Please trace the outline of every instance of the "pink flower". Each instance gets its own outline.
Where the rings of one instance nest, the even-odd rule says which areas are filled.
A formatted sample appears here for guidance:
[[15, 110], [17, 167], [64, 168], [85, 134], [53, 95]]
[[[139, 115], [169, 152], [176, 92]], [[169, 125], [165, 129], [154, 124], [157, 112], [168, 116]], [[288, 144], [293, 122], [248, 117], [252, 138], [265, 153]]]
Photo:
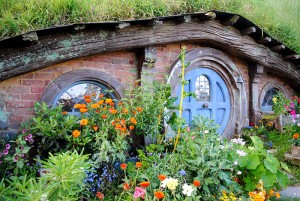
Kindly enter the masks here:
[[190, 132], [190, 127], [187, 127], [187, 132]]
[[4, 155], [7, 155], [8, 154], [8, 150], [6, 148], [3, 152]]
[[293, 102], [290, 102], [290, 107], [293, 108], [295, 107], [293, 106], [295, 106]]
[[294, 120], [296, 117], [296, 111], [295, 110], [291, 110], [290, 113], [292, 116]]
[[192, 136], [191, 138], [193, 141], [196, 137], [197, 136]]
[[140, 197], [143, 199], [144, 199], [146, 192], [146, 190], [140, 187], [135, 187], [135, 191], [133, 197], [136, 199]]
[[10, 144], [6, 144], [6, 148], [7, 150], [10, 149], [11, 145], [10, 147]]
[[288, 111], [290, 111], [290, 108], [286, 105], [284, 105], [285, 109]]

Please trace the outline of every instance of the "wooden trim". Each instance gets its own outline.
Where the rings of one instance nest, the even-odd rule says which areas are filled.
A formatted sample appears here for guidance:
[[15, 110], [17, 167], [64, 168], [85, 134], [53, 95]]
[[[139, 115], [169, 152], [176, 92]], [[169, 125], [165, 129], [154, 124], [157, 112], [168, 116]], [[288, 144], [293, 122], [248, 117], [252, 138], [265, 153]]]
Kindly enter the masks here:
[[249, 35], [256, 32], [256, 28], [254, 27], [248, 27], [242, 30], [240, 30], [240, 32], [242, 36]]
[[271, 49], [276, 52], [277, 52], [281, 51], [285, 49], [285, 46], [281, 44], [282, 45], [273, 46]]
[[193, 21], [186, 23], [175, 24], [171, 21], [166, 21], [158, 26], [142, 26], [139, 24], [132, 24], [128, 27], [121, 29], [110, 28], [90, 31], [86, 29], [70, 34], [65, 33], [49, 35], [39, 39], [39, 43], [25, 49], [21, 48], [0, 49], [0, 81], [2, 81], [16, 76], [34, 71], [56, 64], [82, 57], [110, 52], [142, 48], [149, 46], [157, 46], [174, 43], [182, 42], [205, 43], [218, 48], [227, 52], [230, 46], [230, 54], [261, 65], [271, 69], [280, 77], [295, 87], [300, 86], [300, 72], [296, 70], [294, 65], [286, 60], [279, 54], [273, 52], [267, 47], [258, 44], [252, 39], [248, 37], [243, 37], [237, 32], [227, 30], [225, 26], [214, 20], [201, 22], [203, 23]]
[[272, 40], [272, 38], [267, 36], [268, 37], [265, 37], [257, 41], [259, 44], [263, 44], [270, 43]]
[[300, 58], [300, 55], [298, 54], [291, 54], [293, 55], [288, 55], [284, 58], [287, 59], [295, 60]]

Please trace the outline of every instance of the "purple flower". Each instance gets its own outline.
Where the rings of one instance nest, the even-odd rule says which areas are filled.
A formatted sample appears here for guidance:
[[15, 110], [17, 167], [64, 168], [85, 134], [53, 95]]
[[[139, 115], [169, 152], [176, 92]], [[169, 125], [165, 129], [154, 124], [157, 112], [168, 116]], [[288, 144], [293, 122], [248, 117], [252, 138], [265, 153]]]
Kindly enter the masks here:
[[28, 141], [28, 136], [26, 136], [25, 139], [25, 141]]
[[32, 138], [32, 134], [28, 134], [27, 136], [29, 140], [30, 139]]
[[6, 144], [6, 148], [7, 150], [10, 149], [11, 145], [10, 147], [10, 144]]
[[295, 106], [293, 102], [291, 102], [290, 105], [291, 108], [295, 108], [293, 107]]
[[23, 129], [22, 132], [24, 135], [26, 133], [26, 129]]
[[14, 162], [16, 162], [18, 161], [18, 155], [14, 156], [14, 160], [13, 158]]
[[34, 140], [32, 138], [27, 141], [31, 144], [35, 143], [34, 142]]
[[6, 148], [3, 152], [4, 155], [7, 155], [9, 152]]
[[1, 159], [0, 161], [0, 165], [2, 163]]
[[179, 173], [180, 175], [185, 176], [186, 174], [187, 173], [183, 170], [180, 170]]
[[290, 113], [292, 116], [294, 120], [296, 117], [296, 111], [295, 110], [291, 110]]

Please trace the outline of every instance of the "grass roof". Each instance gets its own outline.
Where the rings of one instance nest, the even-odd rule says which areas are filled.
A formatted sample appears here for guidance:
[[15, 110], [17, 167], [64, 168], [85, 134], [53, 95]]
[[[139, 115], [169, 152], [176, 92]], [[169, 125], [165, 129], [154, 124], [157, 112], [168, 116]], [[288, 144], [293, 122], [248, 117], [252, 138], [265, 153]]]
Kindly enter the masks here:
[[171, 15], [184, 13], [203, 12], [210, 10], [219, 10], [239, 14], [252, 21], [267, 32], [273, 37], [279, 40], [300, 54], [300, 0], [0, 0], [0, 39], [2, 39], [37, 29], [41, 29], [55, 25], [62, 25], [81, 22], [88, 22], [111, 21], [149, 18], [153, 17]]

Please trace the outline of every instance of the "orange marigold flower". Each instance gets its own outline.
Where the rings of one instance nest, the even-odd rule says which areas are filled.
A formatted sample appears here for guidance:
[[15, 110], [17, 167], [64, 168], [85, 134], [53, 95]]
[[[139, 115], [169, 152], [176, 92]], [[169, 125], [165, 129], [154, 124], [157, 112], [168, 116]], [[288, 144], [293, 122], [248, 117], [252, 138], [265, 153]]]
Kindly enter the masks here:
[[104, 96], [104, 94], [100, 94], [99, 97], [99, 98], [103, 98]]
[[116, 130], [121, 130], [122, 128], [123, 127], [119, 124], [118, 123], [115, 127]]
[[76, 104], [75, 103], [74, 108], [80, 108], [81, 106], [81, 104]]
[[135, 116], [137, 112], [134, 110], [132, 110], [132, 112]]
[[113, 114], [116, 114], [117, 112], [117, 110], [113, 108], [109, 108], [109, 112]]
[[296, 132], [293, 136], [294, 139], [298, 139], [299, 138], [299, 134], [297, 133]]
[[96, 131], [100, 128], [96, 125], [94, 125], [93, 128], [94, 131]]
[[120, 123], [124, 126], [126, 124], [126, 120], [125, 119], [121, 119]]
[[82, 119], [80, 122], [81, 127], [82, 126], [86, 126], [88, 124], [88, 120], [86, 119]]
[[137, 123], [136, 119], [132, 117], [130, 120], [131, 123], [136, 124], [137, 124]]
[[108, 104], [112, 102], [112, 99], [106, 99], [105, 103]]
[[79, 130], [75, 130], [72, 132], [72, 136], [75, 138], [76, 138], [80, 136], [80, 131]]
[[135, 109], [139, 112], [142, 112], [144, 110], [140, 107], [138, 107]]
[[141, 168], [142, 167], [142, 163], [140, 162], [136, 162], [136, 166], [137, 168]]
[[123, 184], [123, 189], [126, 190], [130, 190], [130, 185], [126, 183]]
[[166, 175], [161, 174], [159, 175], [158, 176], [159, 180], [163, 181], [164, 180], [166, 179]]
[[148, 181], [143, 181], [145, 182], [141, 182], [139, 185], [144, 188], [148, 187], [150, 184], [150, 182]]
[[91, 105], [91, 109], [92, 108], [94, 109], [99, 108], [100, 105], [97, 103], [95, 103]]
[[133, 124], [132, 126], [131, 124], [129, 127], [129, 130], [133, 130], [134, 128]]
[[272, 188], [269, 192], [269, 195], [272, 196], [273, 196], [275, 192], [274, 191]]
[[275, 193], [276, 198], [280, 198], [280, 193], [278, 192]]
[[128, 109], [126, 108], [122, 108], [122, 111], [120, 111], [124, 114], [127, 114], [128, 113]]
[[88, 112], [88, 109], [84, 108], [81, 108], [80, 111], [81, 113], [85, 113]]
[[102, 119], [106, 119], [107, 117], [108, 116], [104, 114], [100, 117], [102, 117]]
[[122, 100], [121, 102], [120, 100], [118, 103], [118, 106], [122, 106], [123, 104]]
[[115, 104], [114, 102], [110, 102], [109, 105], [113, 107]]
[[201, 184], [199, 180], [194, 180], [193, 183], [194, 186], [199, 187]]
[[97, 191], [96, 196], [99, 200], [104, 200], [104, 194], [100, 193], [102, 192], [98, 192]]
[[63, 111], [62, 113], [63, 115], [67, 115], [69, 113], [67, 111]]
[[128, 129], [126, 127], [122, 127], [120, 130], [123, 132], [124, 132]]
[[89, 95], [84, 95], [84, 99], [90, 99], [92, 97]]
[[120, 168], [124, 170], [125, 168], [126, 170], [127, 164], [126, 163], [122, 163], [121, 165], [120, 163]]
[[115, 123], [117, 122], [113, 121], [111, 122], [112, 126], [115, 126], [117, 124]]
[[107, 110], [107, 107], [106, 106], [101, 109], [103, 110]]
[[84, 99], [86, 103], [89, 103], [93, 101], [90, 99]]
[[80, 104], [80, 107], [78, 108], [83, 109], [87, 107], [86, 104]]
[[100, 105], [102, 105], [104, 102], [104, 100], [99, 100], [97, 103]]
[[158, 199], [163, 199], [164, 197], [164, 193], [162, 191], [158, 191], [154, 193], [155, 197]]

